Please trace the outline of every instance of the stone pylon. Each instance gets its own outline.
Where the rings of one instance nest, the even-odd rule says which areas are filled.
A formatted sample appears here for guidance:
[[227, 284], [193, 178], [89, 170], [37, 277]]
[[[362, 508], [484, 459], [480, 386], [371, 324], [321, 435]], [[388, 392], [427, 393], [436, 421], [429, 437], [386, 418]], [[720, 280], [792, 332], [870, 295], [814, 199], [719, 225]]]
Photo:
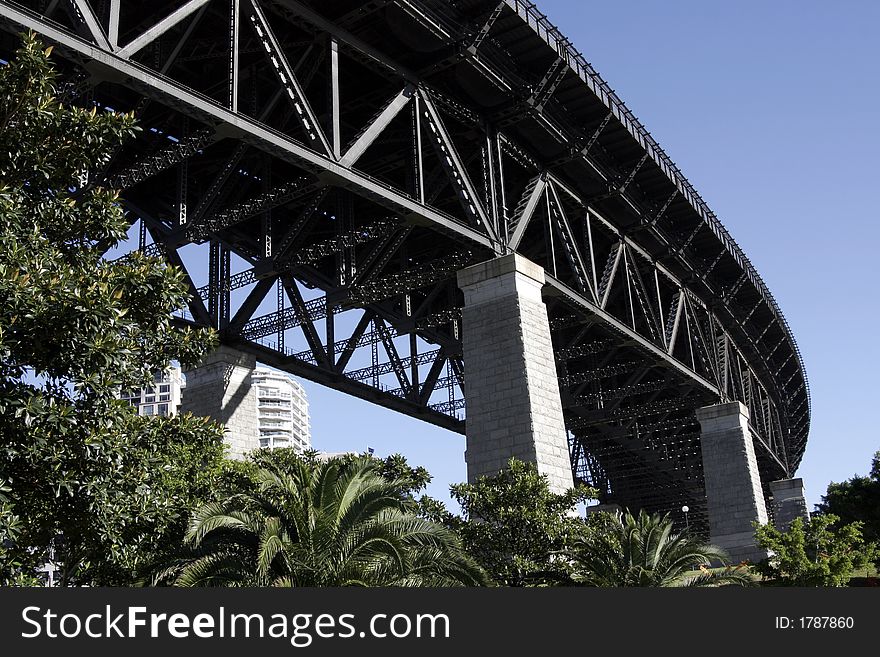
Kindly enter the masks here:
[[574, 485], [547, 312], [541, 293], [545, 278], [543, 268], [516, 254], [510, 254], [459, 271], [458, 284], [464, 293], [463, 336], [465, 378], [467, 452], [466, 457], [469, 482], [483, 475], [493, 475], [505, 467], [509, 457], [535, 463], [540, 473], [548, 475], [552, 491], [561, 492]]
[[239, 460], [247, 453], [259, 447], [259, 435], [256, 394], [251, 384], [251, 375], [256, 365], [254, 356], [240, 352], [229, 347], [221, 346], [203, 359], [197, 367], [184, 370], [187, 384], [182, 396], [181, 411], [209, 417], [226, 426], [224, 439], [229, 448], [228, 456]]
[[800, 477], [775, 481], [770, 483], [770, 489], [773, 500], [774, 526], [781, 531], [786, 531], [794, 519], [799, 517], [806, 521], [810, 517], [807, 508], [803, 481]]
[[767, 557], [767, 553], [755, 544], [753, 521], [764, 525], [769, 521], [749, 424], [749, 411], [740, 401], [701, 408], [696, 411], [696, 416], [701, 425], [701, 444], [711, 543], [725, 549], [734, 563], [745, 560], [755, 562]]

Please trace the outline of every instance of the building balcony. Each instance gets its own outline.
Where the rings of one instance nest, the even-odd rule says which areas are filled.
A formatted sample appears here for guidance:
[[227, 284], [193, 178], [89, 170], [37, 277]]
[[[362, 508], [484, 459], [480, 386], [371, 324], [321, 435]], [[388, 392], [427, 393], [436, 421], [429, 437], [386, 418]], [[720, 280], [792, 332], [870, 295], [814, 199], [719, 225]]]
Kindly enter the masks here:
[[258, 388], [257, 391], [258, 399], [291, 400], [291, 393], [282, 391], [275, 389]]
[[286, 420], [289, 422], [293, 417], [289, 411], [282, 408], [274, 407], [267, 408], [259, 408], [259, 416], [269, 419]]
[[291, 446], [289, 441], [286, 437], [272, 436], [267, 436], [265, 437], [261, 437], [259, 442], [261, 447], [266, 448], [278, 448]]
[[292, 410], [288, 401], [273, 399], [265, 399], [261, 398], [257, 400], [259, 409], [280, 409], [289, 412]]
[[270, 425], [260, 424], [259, 429], [261, 435], [266, 435], [274, 433], [281, 435], [291, 435], [292, 431], [290, 427], [279, 426], [275, 425]]

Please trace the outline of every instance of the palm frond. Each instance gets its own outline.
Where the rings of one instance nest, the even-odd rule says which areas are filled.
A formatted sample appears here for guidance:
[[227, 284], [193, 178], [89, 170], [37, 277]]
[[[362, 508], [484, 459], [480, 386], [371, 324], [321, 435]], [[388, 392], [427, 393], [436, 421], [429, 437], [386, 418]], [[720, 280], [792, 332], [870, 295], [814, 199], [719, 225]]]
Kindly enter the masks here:
[[406, 482], [384, 480], [372, 459], [354, 459], [350, 462], [273, 458], [259, 458], [255, 490], [248, 494], [237, 494], [199, 508], [192, 516], [186, 538], [191, 553], [170, 561], [155, 570], [153, 582], [173, 582], [182, 586], [429, 586], [486, 585], [486, 574], [462, 550], [460, 540], [451, 530], [415, 515], [414, 506], [400, 495]]

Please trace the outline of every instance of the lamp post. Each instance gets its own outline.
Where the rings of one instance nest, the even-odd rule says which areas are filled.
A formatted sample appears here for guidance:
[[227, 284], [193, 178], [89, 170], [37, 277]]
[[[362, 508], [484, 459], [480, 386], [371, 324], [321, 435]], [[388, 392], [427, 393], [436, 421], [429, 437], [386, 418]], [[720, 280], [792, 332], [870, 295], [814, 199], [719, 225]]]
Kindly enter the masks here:
[[686, 523], [686, 531], [690, 532], [689, 531], [689, 527], [688, 516], [689, 508], [687, 505], [683, 505], [681, 509], [684, 514]]

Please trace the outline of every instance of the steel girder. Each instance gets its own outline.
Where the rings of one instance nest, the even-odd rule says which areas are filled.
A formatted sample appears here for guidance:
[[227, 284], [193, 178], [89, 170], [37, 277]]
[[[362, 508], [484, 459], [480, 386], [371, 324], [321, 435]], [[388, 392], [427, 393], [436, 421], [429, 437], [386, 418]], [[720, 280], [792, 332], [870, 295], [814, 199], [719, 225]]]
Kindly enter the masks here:
[[764, 481], [793, 474], [802, 455], [809, 426], [809, 392], [801, 358], [781, 312], [755, 269], [681, 173], [599, 76], [531, 3], [520, 0], [395, 0], [361, 3], [350, 0], [228, 0], [138, 3], [90, 0], [15, 3], [0, 1], [5, 51], [14, 48], [13, 32], [33, 28], [63, 56], [65, 100], [136, 112], [145, 130], [87, 182], [121, 187], [133, 223], [141, 224], [141, 249], [194, 271], [203, 257], [208, 273], [186, 271], [193, 296], [180, 320], [216, 326], [226, 343], [252, 352], [267, 363], [454, 430], [463, 431], [465, 373], [459, 331], [461, 297], [453, 274], [470, 263], [517, 250], [549, 273], [546, 291], [575, 474], [603, 489], [603, 499], [651, 508], [704, 508], [698, 434], [692, 411], [701, 405], [737, 398], [749, 408]]

